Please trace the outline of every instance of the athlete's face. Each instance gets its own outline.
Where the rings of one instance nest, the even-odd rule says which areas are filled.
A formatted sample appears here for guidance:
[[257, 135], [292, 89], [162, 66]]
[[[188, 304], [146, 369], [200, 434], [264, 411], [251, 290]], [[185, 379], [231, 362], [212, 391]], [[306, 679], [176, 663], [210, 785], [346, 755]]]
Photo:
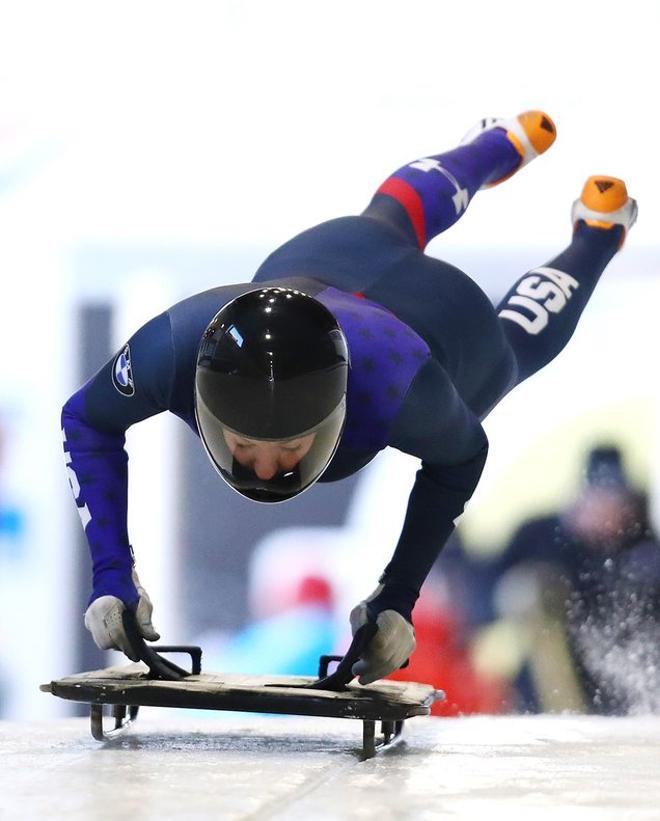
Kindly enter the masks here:
[[274, 442], [250, 439], [227, 430], [223, 430], [224, 439], [234, 459], [241, 465], [252, 470], [260, 480], [268, 481], [278, 474], [293, 470], [300, 461], [310, 450], [315, 438], [315, 433], [289, 440]]

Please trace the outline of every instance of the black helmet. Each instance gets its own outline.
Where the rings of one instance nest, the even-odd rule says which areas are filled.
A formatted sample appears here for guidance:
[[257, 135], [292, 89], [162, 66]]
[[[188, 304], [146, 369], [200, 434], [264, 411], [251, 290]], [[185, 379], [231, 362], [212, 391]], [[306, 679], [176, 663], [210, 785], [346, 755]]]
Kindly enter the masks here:
[[[349, 357], [345, 338], [334, 316], [317, 300], [297, 290], [280, 287], [265, 287], [237, 297], [218, 312], [204, 333], [198, 355], [195, 384], [195, 411], [200, 437], [214, 466], [229, 485], [244, 496], [261, 502], [276, 502], [290, 499], [314, 483], [328, 466], [337, 448], [344, 424]], [[292, 470], [281, 470], [271, 478], [261, 480], [250, 466], [236, 458], [236, 436], [263, 443], [284, 442], [312, 435], [311, 445]]]

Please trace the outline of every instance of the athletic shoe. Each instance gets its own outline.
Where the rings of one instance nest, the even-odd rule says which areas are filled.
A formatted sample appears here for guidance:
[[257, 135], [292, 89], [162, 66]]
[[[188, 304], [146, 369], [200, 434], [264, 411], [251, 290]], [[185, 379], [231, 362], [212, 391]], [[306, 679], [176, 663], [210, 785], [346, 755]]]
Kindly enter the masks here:
[[460, 144], [469, 143], [485, 132], [495, 128], [503, 130], [521, 158], [519, 164], [514, 170], [495, 181], [484, 185], [483, 188], [488, 188], [503, 182], [538, 156], [548, 150], [555, 140], [556, 136], [556, 128], [551, 118], [542, 111], [527, 111], [512, 119], [494, 118], [484, 118], [466, 134]]
[[584, 185], [580, 198], [573, 203], [571, 214], [571, 219], [574, 226], [578, 220], [583, 220], [588, 226], [608, 230], [619, 224], [625, 229], [622, 241], [626, 234], [635, 223], [638, 210], [636, 200], [628, 196], [626, 186], [623, 180], [613, 177], [602, 175], [588, 177]]

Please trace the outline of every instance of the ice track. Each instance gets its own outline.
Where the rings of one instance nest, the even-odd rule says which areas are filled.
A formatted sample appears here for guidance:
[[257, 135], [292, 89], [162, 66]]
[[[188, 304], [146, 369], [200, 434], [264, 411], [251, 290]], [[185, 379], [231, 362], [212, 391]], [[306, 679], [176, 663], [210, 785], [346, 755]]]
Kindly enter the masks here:
[[359, 761], [361, 723], [331, 719], [187, 717], [181, 712], [146, 710], [122, 739], [104, 746], [90, 739], [87, 720], [75, 719], [35, 723], [0, 723], [0, 818], [112, 821], [119, 819], [255, 819], [414, 819], [420, 821], [435, 819], [532, 819], [596, 821], [660, 820], [660, 717], [608, 718], [561, 716], [436, 719], [416, 718], [406, 724], [407, 743], [366, 762]]

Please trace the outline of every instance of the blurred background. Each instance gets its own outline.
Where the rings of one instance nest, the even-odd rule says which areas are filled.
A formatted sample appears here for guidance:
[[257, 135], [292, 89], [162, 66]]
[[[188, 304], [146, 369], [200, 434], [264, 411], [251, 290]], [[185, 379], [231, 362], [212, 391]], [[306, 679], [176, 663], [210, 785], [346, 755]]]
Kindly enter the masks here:
[[[640, 220], [601, 282], [569, 347], [557, 360], [506, 398], [485, 422], [492, 449], [481, 485], [426, 586], [417, 614], [418, 650], [405, 676], [442, 686], [449, 694], [443, 713], [571, 709], [611, 713], [660, 710], [660, 563], [656, 538], [660, 505], [659, 369], [660, 260], [656, 98], [658, 4], [586, 1], [563, 10], [536, 8], [533, 20], [527, 3], [349, 2], [114, 2], [0, 2], [0, 346], [0, 718], [21, 719], [59, 715], [72, 707], [38, 692], [38, 683], [106, 663], [81, 624], [90, 588], [90, 562], [63, 465], [59, 416], [62, 403], [148, 319], [192, 293], [220, 284], [249, 280], [264, 256], [295, 233], [326, 219], [363, 210], [380, 181], [407, 161], [452, 147], [479, 118], [542, 107], [555, 119], [560, 137], [547, 156], [505, 185], [479, 196], [459, 224], [430, 244], [428, 251], [464, 269], [497, 301], [519, 274], [548, 260], [569, 242], [571, 203], [590, 173], [620, 175], [640, 204]], [[207, 669], [314, 674], [318, 654], [346, 649], [349, 608], [372, 589], [396, 542], [416, 464], [399, 453], [384, 453], [361, 473], [335, 485], [318, 486], [286, 506], [262, 507], [237, 498], [214, 474], [194, 436], [178, 420], [161, 415], [130, 430], [130, 532], [142, 581], [155, 602], [154, 622], [168, 643], [202, 643]]]

